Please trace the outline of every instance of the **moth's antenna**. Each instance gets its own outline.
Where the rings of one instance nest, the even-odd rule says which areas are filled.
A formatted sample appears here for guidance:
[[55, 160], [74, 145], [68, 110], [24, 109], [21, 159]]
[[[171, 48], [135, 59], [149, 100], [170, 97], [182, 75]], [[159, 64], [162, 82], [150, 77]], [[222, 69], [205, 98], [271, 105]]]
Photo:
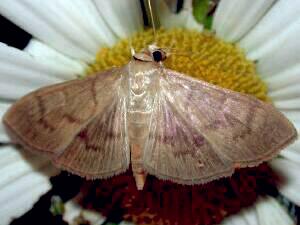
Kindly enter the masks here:
[[151, 3], [151, 0], [146, 1], [148, 2], [148, 6], [151, 20], [152, 27], [154, 38], [155, 44], [157, 41], [156, 27], [154, 19], [153, 11]]

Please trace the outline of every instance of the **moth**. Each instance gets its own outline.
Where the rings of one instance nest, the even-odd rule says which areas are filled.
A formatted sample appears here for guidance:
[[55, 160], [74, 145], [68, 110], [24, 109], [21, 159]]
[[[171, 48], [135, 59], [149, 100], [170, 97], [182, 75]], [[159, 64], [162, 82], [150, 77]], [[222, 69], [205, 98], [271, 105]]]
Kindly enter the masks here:
[[277, 155], [279, 151], [295, 140], [298, 135], [293, 125], [278, 111], [271, 104], [262, 102], [254, 97], [229, 90], [195, 79], [164, 67], [163, 62], [167, 56], [166, 51], [151, 44], [147, 49], [133, 55], [132, 60], [124, 67], [111, 69], [95, 75], [42, 88], [27, 95], [15, 103], [5, 114], [4, 123], [12, 139], [26, 149], [47, 155], [56, 166], [88, 179], [107, 178], [126, 171], [131, 166], [138, 190], [143, 189], [147, 174], [182, 184], [202, 184], [223, 177], [230, 176], [236, 168], [255, 166]]

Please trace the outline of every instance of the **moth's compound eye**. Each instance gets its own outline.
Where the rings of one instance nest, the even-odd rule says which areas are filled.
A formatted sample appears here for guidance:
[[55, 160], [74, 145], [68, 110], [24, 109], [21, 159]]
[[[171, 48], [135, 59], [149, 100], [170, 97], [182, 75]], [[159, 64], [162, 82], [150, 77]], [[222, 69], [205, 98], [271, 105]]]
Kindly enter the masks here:
[[160, 50], [155, 50], [157, 51], [152, 52], [152, 56], [154, 61], [158, 62], [163, 61], [166, 57], [166, 56], [164, 52]]

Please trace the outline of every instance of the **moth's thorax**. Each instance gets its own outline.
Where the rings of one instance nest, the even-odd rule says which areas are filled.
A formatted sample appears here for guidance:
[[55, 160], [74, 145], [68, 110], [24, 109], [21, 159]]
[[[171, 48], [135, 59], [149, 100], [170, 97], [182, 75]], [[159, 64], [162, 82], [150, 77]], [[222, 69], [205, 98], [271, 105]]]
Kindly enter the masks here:
[[151, 111], [155, 94], [156, 94], [159, 86], [158, 81], [159, 83], [159, 64], [155, 62], [148, 62], [136, 60], [132, 60], [128, 65], [129, 77], [129, 104], [128, 108], [129, 112], [147, 112]]

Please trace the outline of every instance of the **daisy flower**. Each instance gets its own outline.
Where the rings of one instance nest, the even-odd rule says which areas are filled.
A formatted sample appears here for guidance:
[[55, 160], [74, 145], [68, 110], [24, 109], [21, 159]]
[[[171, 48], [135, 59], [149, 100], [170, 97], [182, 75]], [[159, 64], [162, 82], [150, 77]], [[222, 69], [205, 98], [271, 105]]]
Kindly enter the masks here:
[[[300, 2], [291, 0], [221, 0], [213, 16], [212, 29], [214, 33], [203, 30], [204, 26], [198, 23], [193, 16], [194, 9], [201, 10], [207, 6], [193, 8], [192, 1], [186, 0], [182, 10], [178, 13], [172, 13], [163, 1], [157, 1], [154, 9], [163, 28], [157, 30], [157, 45], [175, 48], [177, 52], [166, 61], [166, 67], [170, 68], [223, 87], [253, 95], [264, 101], [270, 101], [293, 122], [298, 130], [300, 126], [300, 91], [298, 82], [300, 78], [299, 54], [300, 46], [299, 38], [300, 28]], [[97, 71], [102, 71], [113, 66], [122, 66], [130, 60], [130, 44], [138, 51], [153, 41], [152, 30], [143, 30], [143, 19], [139, 0], [63, 0], [42, 1], [36, 0], [1, 0], [0, 5], [0, 13], [33, 36], [30, 42], [23, 51], [0, 43], [0, 118], [14, 101], [31, 91], [44, 86], [92, 74]], [[57, 174], [58, 170], [52, 167], [48, 160], [24, 151], [11, 144], [3, 125], [0, 123], [0, 172], [0, 216], [3, 224], [7, 224], [14, 218], [20, 216], [30, 209], [40, 196], [52, 188], [48, 177]], [[300, 195], [298, 189], [300, 178], [297, 172], [300, 168], [300, 141], [296, 142], [281, 152], [279, 157], [270, 162], [271, 167], [284, 179], [277, 185], [280, 193], [294, 203], [300, 206]], [[249, 210], [244, 211], [226, 221], [239, 221], [249, 215], [253, 220], [268, 224], [270, 220], [265, 220], [266, 214], [278, 214], [282, 220], [278, 224], [294, 224], [291, 219], [274, 198], [268, 197], [262, 199]], [[224, 210], [211, 222], [219, 221], [229, 213]], [[125, 174], [117, 182], [128, 181]], [[165, 185], [157, 184], [153, 181], [153, 186], [166, 187]], [[200, 21], [207, 26], [208, 21]], [[209, 184], [217, 189], [217, 184]], [[191, 53], [188, 58], [185, 53]]]

